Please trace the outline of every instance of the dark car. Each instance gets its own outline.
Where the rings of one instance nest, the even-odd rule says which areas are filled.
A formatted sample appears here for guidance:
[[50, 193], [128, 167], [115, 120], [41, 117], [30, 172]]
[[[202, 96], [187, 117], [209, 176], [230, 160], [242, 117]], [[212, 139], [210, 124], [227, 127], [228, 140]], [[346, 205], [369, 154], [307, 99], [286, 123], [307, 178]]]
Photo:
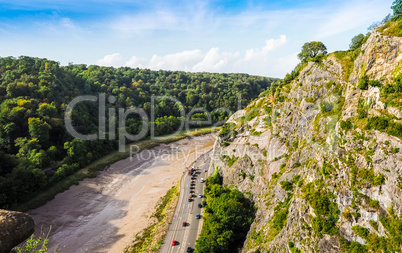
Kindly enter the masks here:
[[200, 214], [196, 214], [196, 219], [200, 219], [201, 218]]
[[187, 250], [187, 252], [192, 252], [192, 248], [190, 247], [188, 247]]
[[188, 202], [191, 202], [193, 200], [190, 198], [188, 198]]
[[200, 202], [198, 205], [199, 208], [202, 208], [202, 204]]

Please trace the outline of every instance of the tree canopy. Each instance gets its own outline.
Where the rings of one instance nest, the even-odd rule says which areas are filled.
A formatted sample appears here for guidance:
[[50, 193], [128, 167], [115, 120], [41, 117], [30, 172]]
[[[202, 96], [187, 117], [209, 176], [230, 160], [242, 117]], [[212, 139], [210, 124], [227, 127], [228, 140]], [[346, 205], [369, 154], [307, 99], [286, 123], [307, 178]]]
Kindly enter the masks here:
[[[167, 96], [177, 99], [181, 104], [169, 100], [156, 99], [154, 107], [155, 115], [153, 122], [156, 136], [175, 132], [182, 121], [180, 110], [181, 106], [187, 113], [196, 108], [204, 108], [210, 112], [223, 107], [233, 112], [237, 110], [238, 99], [240, 95], [242, 106], [246, 105], [269, 87], [276, 79], [242, 74], [187, 73], [180, 71], [153, 71], [146, 69], [124, 67], [120, 68], [79, 65], [60, 66], [57, 62], [44, 59], [23, 56], [18, 58], [8, 57], [0, 59], [0, 208], [11, 208], [12, 204], [17, 204], [29, 199], [39, 191], [48, 187], [86, 165], [112, 151], [117, 149], [117, 138], [102, 140], [84, 141], [75, 139], [67, 132], [64, 121], [64, 115], [67, 106], [76, 96], [89, 95], [97, 96], [103, 92], [107, 98], [114, 96], [116, 102], [106, 104], [107, 110], [127, 109], [133, 107], [143, 109], [149, 118], [151, 111], [151, 96]], [[82, 134], [99, 133], [99, 105], [90, 101], [77, 104], [71, 114], [72, 123], [76, 131]], [[133, 114], [126, 117], [126, 133], [135, 134], [142, 130], [142, 118], [138, 115]], [[229, 114], [224, 111], [216, 111], [210, 114], [212, 123], [228, 119]], [[197, 112], [189, 119], [194, 121], [206, 119], [206, 114]], [[118, 119], [107, 116], [105, 126]]]
[[365, 39], [365, 35], [361, 34], [359, 34], [353, 37], [351, 42], [349, 46], [350, 46], [350, 50], [354, 51], [355, 50], [359, 48], [363, 45]]
[[326, 55], [327, 53], [327, 49], [325, 45], [321, 42], [312, 41], [312, 42], [305, 43], [302, 47], [302, 51], [298, 54], [298, 58], [302, 61], [306, 61], [311, 59], [317, 56], [322, 55]]
[[393, 10], [394, 14], [395, 17], [400, 16], [402, 13], [402, 0], [395, 0], [392, 5], [391, 8]]
[[226, 188], [222, 186], [222, 180], [216, 170], [215, 174], [207, 180], [207, 186], [205, 192], [203, 205], [205, 209], [204, 216], [204, 221], [201, 233], [196, 242], [195, 252], [200, 253], [208, 253], [213, 252], [226, 253], [236, 252], [238, 248], [242, 246], [248, 231], [254, 219], [255, 214], [255, 210], [252, 202], [247, 198], [237, 189]]

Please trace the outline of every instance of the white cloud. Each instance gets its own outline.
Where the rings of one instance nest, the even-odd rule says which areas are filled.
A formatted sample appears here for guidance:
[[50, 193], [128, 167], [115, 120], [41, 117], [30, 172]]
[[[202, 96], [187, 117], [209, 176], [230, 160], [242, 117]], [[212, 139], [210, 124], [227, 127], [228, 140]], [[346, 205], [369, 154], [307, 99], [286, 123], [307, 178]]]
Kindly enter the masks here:
[[136, 56], [131, 57], [131, 59], [126, 62], [125, 66], [131, 67], [148, 68], [156, 70], [162, 69], [171, 70], [178, 70], [191, 71], [191, 67], [201, 61], [203, 57], [203, 53], [198, 49], [193, 50], [188, 50], [173, 54], [169, 54], [164, 56], [153, 55], [149, 61], [144, 58], [140, 58]]
[[287, 43], [287, 38], [284, 34], [277, 39], [270, 39], [265, 41], [265, 45], [258, 48], [248, 49], [242, 54], [238, 52], [225, 52], [216, 47], [212, 48], [206, 52], [202, 52], [200, 49], [188, 50], [172, 54], [162, 55], [154, 55], [149, 59], [134, 56], [124, 63], [123, 57], [118, 53], [107, 55], [98, 61], [97, 64], [107, 66], [123, 66], [145, 68], [156, 70], [164, 69], [165, 70], [178, 70], [196, 72], [238, 72], [262, 75], [267, 75], [269, 74], [279, 76], [293, 67], [298, 61], [296, 55], [284, 56], [277, 61], [275, 57], [271, 57], [271, 53]]
[[163, 56], [153, 55], [149, 62], [148, 67], [152, 69], [162, 69], [177, 70], [181, 70], [190, 71], [192, 66], [201, 60], [203, 55], [200, 49], [196, 49], [189, 51], [185, 51], [174, 54], [170, 54]]
[[123, 61], [122, 62], [123, 57], [119, 54], [121, 53], [115, 53], [113, 54], [107, 55], [102, 59], [99, 60], [95, 63], [98, 65], [105, 66], [109, 66], [118, 67], [122, 65]]
[[230, 68], [225, 68], [232, 64], [234, 63], [232, 62], [237, 60], [239, 56], [239, 53], [231, 53], [225, 52], [221, 53], [219, 49], [220, 48], [211, 48], [204, 56], [202, 60], [194, 66], [192, 68], [193, 71], [202, 71], [215, 72], [224, 71]]
[[130, 58], [130, 60], [125, 63], [125, 66], [136, 68], [136, 67], [141, 68], [145, 68], [146, 60], [145, 58], [141, 58], [134, 56]]
[[266, 45], [260, 49], [261, 48], [247, 50], [244, 59], [244, 61], [251, 61], [256, 59], [257, 58], [263, 58], [265, 59], [268, 55], [269, 52], [283, 45], [287, 42], [287, 38], [286, 35], [281, 35], [279, 39], [272, 39], [266, 40]]

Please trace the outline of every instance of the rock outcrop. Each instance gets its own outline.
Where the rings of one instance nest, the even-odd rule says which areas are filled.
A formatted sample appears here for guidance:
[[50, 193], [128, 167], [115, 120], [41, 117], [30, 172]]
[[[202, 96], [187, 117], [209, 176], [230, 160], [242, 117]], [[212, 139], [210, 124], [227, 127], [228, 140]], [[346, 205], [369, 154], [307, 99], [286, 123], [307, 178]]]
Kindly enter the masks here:
[[[392, 122], [402, 123], [402, 100], [400, 94], [390, 97], [380, 91], [382, 86], [394, 84], [395, 77], [402, 73], [402, 38], [386, 36], [374, 31], [359, 52], [337, 52], [326, 56], [320, 63], [308, 62], [292, 82], [272, 89], [270, 94], [253, 102], [245, 109], [234, 114], [226, 123], [235, 129], [233, 134], [219, 140], [215, 144], [209, 174], [218, 169], [225, 185], [233, 185], [243, 192], [250, 194], [257, 207], [256, 217], [243, 248], [242, 252], [305, 252], [343, 252], [348, 248], [363, 249], [373, 240], [386, 241], [392, 237], [392, 222], [398, 224], [402, 210], [402, 142], [398, 130], [369, 127], [370, 120], [384, 118], [390, 127]], [[370, 87], [366, 90], [359, 90], [358, 83], [361, 78], [378, 81], [379, 87]]]
[[14, 247], [21, 243], [29, 237], [34, 231], [35, 225], [33, 220], [31, 216], [25, 213], [4, 210], [0, 210], [0, 253], [8, 253]]

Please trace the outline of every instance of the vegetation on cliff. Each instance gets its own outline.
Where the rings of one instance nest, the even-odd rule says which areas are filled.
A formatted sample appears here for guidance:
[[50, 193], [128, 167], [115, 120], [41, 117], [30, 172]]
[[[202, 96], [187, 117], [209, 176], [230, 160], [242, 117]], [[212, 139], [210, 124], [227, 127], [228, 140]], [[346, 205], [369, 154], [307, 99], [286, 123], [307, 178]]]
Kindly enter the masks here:
[[[401, 252], [401, 221], [402, 203], [400, 199], [402, 184], [401, 170], [402, 130], [402, 81], [400, 53], [402, 49], [400, 29], [402, 1], [394, 1], [394, 14], [388, 16], [368, 34], [359, 34], [352, 39], [349, 50], [336, 52], [324, 55], [302, 53], [300, 64], [282, 80], [274, 83], [269, 90], [230, 120], [221, 132], [222, 137], [215, 153], [217, 157], [213, 165], [219, 168], [225, 185], [235, 187], [245, 193], [250, 193], [257, 208], [257, 213], [242, 252]], [[307, 42], [302, 52], [311, 47]], [[247, 121], [247, 115], [253, 115]]]

